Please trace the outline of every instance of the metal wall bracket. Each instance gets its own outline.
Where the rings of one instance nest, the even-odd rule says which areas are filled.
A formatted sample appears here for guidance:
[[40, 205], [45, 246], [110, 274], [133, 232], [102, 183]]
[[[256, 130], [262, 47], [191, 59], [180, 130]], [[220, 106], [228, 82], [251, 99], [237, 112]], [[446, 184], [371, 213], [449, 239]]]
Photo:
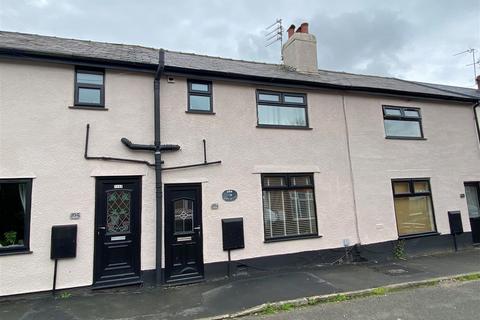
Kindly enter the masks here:
[[154, 167], [155, 165], [145, 160], [130, 159], [106, 156], [89, 156], [88, 154], [89, 136], [90, 124], [87, 124], [86, 127], [85, 149], [84, 154], [84, 158], [88, 160], [97, 160], [112, 161], [116, 161], [133, 163], [137, 163], [144, 164], [151, 167]]
[[176, 166], [172, 167], [168, 167], [162, 168], [162, 172], [164, 170], [170, 170], [183, 169], [195, 167], [211, 165], [216, 164], [221, 164], [222, 160], [209, 162], [207, 161], [206, 150], [206, 141], [207, 140], [203, 139], [203, 145], [204, 161], [201, 163], [192, 164], [188, 165]]

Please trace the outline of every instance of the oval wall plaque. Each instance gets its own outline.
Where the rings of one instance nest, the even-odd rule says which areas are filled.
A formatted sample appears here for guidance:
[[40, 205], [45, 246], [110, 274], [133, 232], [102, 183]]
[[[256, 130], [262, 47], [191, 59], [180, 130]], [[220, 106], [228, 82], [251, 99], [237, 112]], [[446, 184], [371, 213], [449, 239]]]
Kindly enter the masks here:
[[230, 202], [236, 200], [238, 195], [236, 191], [231, 189], [227, 190], [226, 190], [222, 193], [222, 197], [224, 201]]

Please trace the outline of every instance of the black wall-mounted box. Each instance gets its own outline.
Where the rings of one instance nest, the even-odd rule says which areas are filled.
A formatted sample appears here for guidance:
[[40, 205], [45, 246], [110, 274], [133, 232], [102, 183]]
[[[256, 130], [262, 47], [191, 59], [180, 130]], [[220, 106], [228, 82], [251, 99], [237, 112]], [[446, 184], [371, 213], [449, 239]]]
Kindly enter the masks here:
[[448, 211], [449, 222], [450, 226], [450, 233], [453, 234], [462, 234], [463, 232], [463, 226], [462, 222], [461, 213], [460, 211]]
[[222, 219], [222, 230], [223, 246], [223, 250], [227, 250], [240, 249], [244, 248], [244, 237], [243, 218], [231, 218], [227, 219]]
[[52, 226], [51, 237], [51, 259], [73, 258], [76, 257], [77, 230], [77, 224], [73, 225], [64, 225]]

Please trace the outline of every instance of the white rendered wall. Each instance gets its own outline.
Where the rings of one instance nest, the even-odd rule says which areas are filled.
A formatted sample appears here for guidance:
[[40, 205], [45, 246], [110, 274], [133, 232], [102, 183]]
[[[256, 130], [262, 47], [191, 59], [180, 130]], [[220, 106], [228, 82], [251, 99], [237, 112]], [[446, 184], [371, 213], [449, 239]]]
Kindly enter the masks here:
[[[287, 89], [218, 81], [213, 82], [213, 106], [215, 115], [186, 114], [187, 84], [185, 78], [175, 76], [175, 83], [167, 83], [166, 78], [161, 80], [161, 111], [162, 143], [172, 143], [181, 145], [181, 151], [164, 155], [165, 167], [203, 162], [202, 139], [207, 139], [208, 161], [223, 160], [221, 165], [163, 172], [164, 183], [202, 182], [204, 261], [208, 263], [227, 260], [221, 244], [221, 218], [243, 217], [245, 224], [245, 249], [232, 252], [233, 260], [339, 247], [348, 239], [352, 245], [358, 241], [355, 224], [355, 214], [347, 145], [343, 99], [341, 93], [301, 90], [289, 91], [307, 93], [310, 130], [257, 129], [255, 90], [260, 88], [283, 91]], [[128, 72], [106, 71], [106, 111], [72, 110], [74, 67], [51, 64], [25, 63], [2, 61], [0, 65], [0, 178], [33, 177], [32, 211], [30, 242], [31, 254], [0, 256], [0, 295], [49, 290], [52, 284], [53, 263], [50, 259], [50, 230], [52, 225], [79, 223], [77, 259], [59, 261], [58, 288], [92, 285], [95, 183], [94, 176], [142, 175], [142, 271], [155, 268], [155, 195], [154, 170], [141, 165], [115, 162], [88, 161], [83, 158], [86, 123], [91, 123], [90, 154], [141, 159], [153, 162], [152, 154], [130, 151], [119, 142], [123, 136], [136, 143], [153, 143], [153, 76]], [[480, 180], [480, 155], [471, 105], [463, 104], [417, 101], [402, 99], [347, 95], [344, 100], [348, 123], [361, 243], [381, 242], [397, 238], [390, 179], [405, 177], [430, 177], [438, 232], [448, 233], [447, 210], [462, 210], [465, 231], [470, 229], [465, 199], [460, 198], [464, 181]], [[264, 244], [261, 182], [260, 174], [270, 172], [314, 172], [318, 228], [321, 238]], [[426, 141], [385, 140], [383, 127], [382, 104], [421, 107]], [[227, 203], [222, 200], [221, 193], [227, 189], [237, 189], [238, 200]], [[70, 212], [81, 212], [81, 220], [70, 221]], [[218, 203], [218, 210], [211, 210], [212, 203]]]
[[[449, 234], [448, 211], [461, 210], [464, 231], [470, 231], [466, 199], [459, 196], [465, 193], [464, 181], [480, 181], [480, 152], [475, 125], [472, 104], [460, 104], [452, 102], [432, 102], [377, 97], [357, 96], [346, 96], [346, 103], [355, 187], [356, 199], [362, 244], [372, 243], [398, 238], [397, 233], [391, 183], [392, 178], [430, 178], [437, 231], [443, 234]], [[424, 136], [427, 140], [395, 140], [385, 139], [382, 110], [382, 105], [391, 105], [409, 107], [416, 107], [421, 109]]]
[[[127, 137], [138, 143], [153, 143], [153, 76], [107, 70], [105, 78], [106, 89], [105, 98], [107, 111], [74, 110], [67, 108], [73, 104], [74, 67], [50, 64], [34, 64], [3, 61], [0, 65], [0, 178], [33, 177], [32, 193], [30, 245], [31, 254], [0, 256], [0, 295], [14, 294], [52, 289], [53, 263], [50, 259], [50, 231], [52, 225], [78, 223], [78, 237], [77, 258], [59, 261], [57, 288], [91, 285], [93, 274], [93, 255], [95, 176], [126, 175], [142, 175], [142, 246], [142, 269], [154, 268], [155, 219], [154, 210], [154, 171], [142, 165], [110, 162], [88, 161], [83, 158], [86, 124], [91, 123], [90, 140], [90, 154], [145, 159], [153, 161], [151, 155], [131, 152], [120, 143], [120, 137]], [[81, 212], [81, 219], [72, 221], [69, 217], [71, 212]]]

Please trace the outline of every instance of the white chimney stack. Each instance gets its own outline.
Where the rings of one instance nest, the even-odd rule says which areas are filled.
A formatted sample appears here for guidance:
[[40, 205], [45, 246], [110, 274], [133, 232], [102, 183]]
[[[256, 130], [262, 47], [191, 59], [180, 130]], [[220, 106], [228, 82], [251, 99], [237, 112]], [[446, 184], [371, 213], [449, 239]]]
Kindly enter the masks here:
[[288, 41], [282, 46], [282, 53], [284, 64], [295, 69], [299, 72], [308, 73], [318, 73], [317, 50], [317, 44], [315, 36], [308, 33], [308, 23], [304, 22], [295, 32], [295, 26], [291, 25], [287, 31], [288, 33]]

